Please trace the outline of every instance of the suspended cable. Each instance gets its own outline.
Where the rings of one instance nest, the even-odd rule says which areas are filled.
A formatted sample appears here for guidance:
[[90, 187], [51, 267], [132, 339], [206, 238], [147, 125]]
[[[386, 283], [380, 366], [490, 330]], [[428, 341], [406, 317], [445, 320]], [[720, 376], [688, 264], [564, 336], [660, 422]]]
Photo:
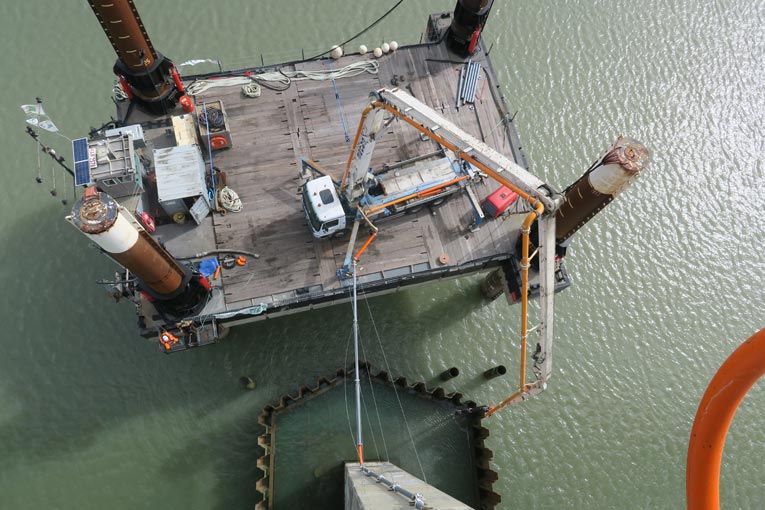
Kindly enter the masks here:
[[362, 392], [361, 399], [362, 403], [366, 417], [367, 422], [369, 425], [369, 431], [371, 435], [374, 448], [378, 459], [380, 458], [380, 454], [376, 439], [376, 435], [375, 434], [374, 429], [371, 425], [371, 421], [369, 417], [369, 413], [365, 398]]
[[[375, 394], [371, 374], [367, 369], [367, 377], [377, 418], [379, 428], [382, 442], [384, 447], [386, 461], [390, 461], [390, 458], [387, 447], [387, 443], [385, 439], [384, 430], [381, 421], [380, 413]], [[368, 359], [364, 349], [363, 340], [360, 344], [364, 358]], [[375, 441], [374, 432], [370, 422], [370, 431], [372, 431], [373, 437], [373, 441]], [[378, 452], [378, 458], [380, 458], [379, 451]], [[375, 443], [375, 447], [377, 450], [377, 446]]]
[[[365, 28], [360, 32], [343, 42], [338, 45], [338, 46], [342, 47], [348, 43], [351, 42], [362, 35], [375, 26], [390, 14], [398, 7], [402, 4], [404, 0], [400, 0], [395, 4], [386, 12], [376, 20]], [[326, 55], [332, 51], [331, 47], [330, 49], [324, 52], [314, 56], [306, 60], [313, 60]]]
[[55, 167], [52, 163], [51, 165], [52, 187], [50, 193], [53, 197], [57, 196], [56, 181], [56, 171]]
[[[332, 82], [335, 96], [339, 111], [343, 129], [346, 143], [350, 143], [350, 137], [346, 120], [339, 94], [339, 92], [336, 81], [333, 77]], [[329, 64], [329, 68], [332, 72], [332, 60], [330, 59]]]
[[[412, 433], [395, 384], [393, 384], [394, 391], [404, 422], [415, 456], [421, 472], [423, 481], [428, 484], [427, 478], [416, 447]], [[367, 306], [371, 322], [385, 363], [386, 369], [389, 374], [392, 373], [381, 340], [379, 333], [374, 320], [369, 302], [363, 288], [362, 290], [362, 294]]]

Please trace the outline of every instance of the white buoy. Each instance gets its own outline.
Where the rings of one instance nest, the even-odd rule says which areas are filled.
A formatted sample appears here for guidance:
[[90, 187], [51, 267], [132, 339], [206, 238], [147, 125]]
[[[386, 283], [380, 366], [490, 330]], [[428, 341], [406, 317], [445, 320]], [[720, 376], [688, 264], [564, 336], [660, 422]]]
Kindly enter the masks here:
[[338, 59], [343, 56], [343, 51], [341, 47], [335, 45], [331, 48], [330, 55], [333, 59]]
[[394, 51], [398, 49], [399, 45], [396, 41], [391, 41], [389, 44], [391, 52], [392, 51]]
[[366, 54], [368, 50], [368, 48], [364, 45], [363, 44], [359, 46], [359, 53], [362, 55]]
[[386, 42], [381, 45], [382, 52], [384, 53], [388, 53], [390, 50], [391, 49], [389, 44]]
[[376, 47], [373, 51], [374, 56], [378, 58], [380, 58], [383, 54], [383, 52], [381, 48], [380, 47]]

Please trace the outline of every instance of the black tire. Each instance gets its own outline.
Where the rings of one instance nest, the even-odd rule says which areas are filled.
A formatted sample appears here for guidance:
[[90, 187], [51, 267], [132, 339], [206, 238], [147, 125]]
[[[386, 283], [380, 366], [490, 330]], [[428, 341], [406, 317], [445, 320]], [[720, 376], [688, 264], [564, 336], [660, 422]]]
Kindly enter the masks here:
[[429, 204], [430, 208], [433, 209], [437, 208], [441, 206], [448, 200], [449, 196], [445, 196], [436, 199]]

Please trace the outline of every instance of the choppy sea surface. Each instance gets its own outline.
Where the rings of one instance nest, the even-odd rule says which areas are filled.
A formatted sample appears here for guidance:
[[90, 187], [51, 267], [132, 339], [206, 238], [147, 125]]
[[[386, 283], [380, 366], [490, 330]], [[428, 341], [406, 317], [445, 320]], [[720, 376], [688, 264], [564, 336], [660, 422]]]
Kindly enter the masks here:
[[[575, 285], [557, 298], [555, 372], [548, 391], [520, 406], [505, 410], [487, 421], [504, 508], [683, 508], [687, 442], [696, 406], [714, 371], [737, 345], [764, 325], [765, 149], [765, 3], [742, 0], [646, 0], [627, 2], [572, 0], [529, 2], [497, 0], [485, 34], [497, 71], [533, 171], [562, 188], [575, 179], [620, 132], [641, 139], [653, 152], [653, 163], [637, 183], [578, 234], [567, 259]], [[85, 0], [9, 2], [0, 18], [2, 79], [0, 143], [0, 509], [252, 508], [255, 500], [257, 416], [265, 403], [343, 365], [351, 308], [343, 306], [237, 328], [222, 344], [167, 357], [136, 334], [132, 307], [113, 304], [92, 281], [112, 275], [112, 266], [64, 221], [62, 174], [57, 174], [58, 198], [51, 197], [51, 165], [43, 163], [44, 184], [36, 185], [37, 157], [18, 106], [39, 97], [64, 134], [75, 139], [114, 114], [111, 100], [113, 52]], [[392, 371], [413, 380], [430, 380], [448, 366], [458, 366], [463, 375], [443, 385], [481, 403], [496, 403], [511, 393], [516, 380], [519, 308], [481, 299], [476, 276], [368, 301]], [[135, 1], [156, 48], [177, 61], [218, 57], [229, 68], [296, 58], [347, 39], [385, 11], [388, 3], [295, 0], [150, 2]], [[739, 408], [726, 444], [721, 488], [724, 508], [761, 508], [765, 499], [765, 386], [758, 382]], [[408, 1], [357, 42], [372, 47], [384, 40], [417, 43], [430, 12], [453, 9], [452, 0]], [[370, 314], [362, 313], [361, 326], [372, 363], [381, 359]], [[478, 374], [499, 362], [511, 368], [507, 377], [483, 384]], [[241, 391], [236, 380], [247, 373], [259, 383], [255, 392]], [[68, 141], [50, 135], [44, 140], [68, 156]]]

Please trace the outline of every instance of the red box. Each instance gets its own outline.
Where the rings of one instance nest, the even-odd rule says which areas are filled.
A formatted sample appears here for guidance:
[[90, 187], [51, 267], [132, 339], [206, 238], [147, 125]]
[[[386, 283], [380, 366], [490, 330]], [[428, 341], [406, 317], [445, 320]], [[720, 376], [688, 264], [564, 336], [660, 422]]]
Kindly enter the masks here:
[[505, 186], [501, 186], [490, 195], [481, 203], [481, 207], [485, 215], [492, 218], [495, 218], [503, 214], [518, 198], [518, 194], [514, 192]]

